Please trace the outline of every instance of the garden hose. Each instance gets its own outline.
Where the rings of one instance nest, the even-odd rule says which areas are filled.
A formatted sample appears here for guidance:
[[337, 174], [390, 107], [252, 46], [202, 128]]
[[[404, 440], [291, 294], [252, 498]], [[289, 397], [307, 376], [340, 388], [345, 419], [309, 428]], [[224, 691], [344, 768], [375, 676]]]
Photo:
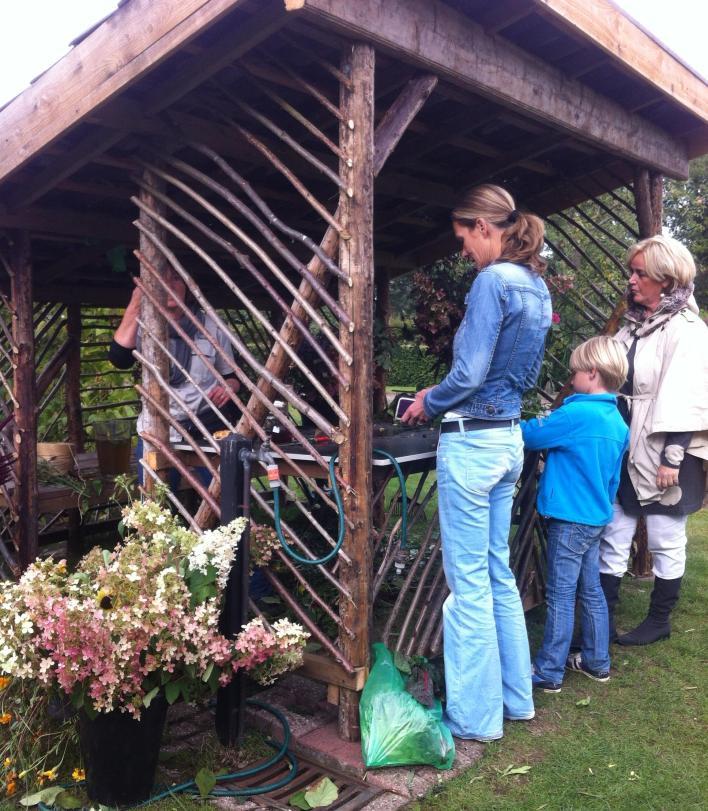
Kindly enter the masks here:
[[[281, 524], [279, 483], [273, 487], [274, 507], [274, 516], [276, 533], [283, 549], [291, 558], [300, 563], [311, 565], [317, 565], [326, 563], [336, 556], [344, 542], [345, 532], [344, 508], [334, 469], [339, 452], [335, 452], [330, 458], [328, 469], [329, 470], [330, 486], [338, 511], [338, 533], [335, 545], [330, 552], [320, 558], [306, 558], [295, 551], [285, 539]], [[373, 454], [385, 457], [392, 463], [398, 477], [401, 490], [401, 510], [402, 514], [401, 529], [401, 549], [407, 549], [407, 500], [406, 483], [400, 465], [394, 456], [381, 449], [373, 449]]]
[[[216, 776], [217, 782], [247, 778], [265, 771], [285, 757], [288, 761], [290, 769], [281, 779], [267, 785], [234, 789], [216, 787], [203, 799], [222, 797], [243, 797], [259, 795], [282, 788], [292, 781], [297, 773], [297, 759], [288, 749], [291, 735], [289, 726], [284, 714], [274, 707], [255, 699], [247, 699], [245, 704], [258, 707], [274, 715], [281, 724], [284, 738], [280, 744], [274, 741], [265, 741], [270, 746], [277, 749], [274, 755], [266, 761], [255, 766], [230, 773]], [[194, 780], [189, 780], [165, 790], [132, 807], [139, 808], [180, 793], [187, 793], [197, 797], [200, 792]], [[38, 806], [41, 811], [57, 811], [57, 807], [40, 802]], [[80, 785], [75, 783], [65, 788], [73, 788]]]

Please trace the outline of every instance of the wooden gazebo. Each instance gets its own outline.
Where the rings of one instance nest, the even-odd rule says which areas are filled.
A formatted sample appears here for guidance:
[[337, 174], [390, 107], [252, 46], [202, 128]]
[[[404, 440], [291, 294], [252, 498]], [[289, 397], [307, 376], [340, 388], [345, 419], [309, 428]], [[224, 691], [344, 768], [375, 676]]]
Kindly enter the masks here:
[[[219, 518], [219, 444], [210, 436], [170, 443], [165, 268], [175, 268], [202, 306], [232, 338], [232, 371], [240, 380], [238, 433], [263, 441], [267, 415], [295, 438], [294, 445], [273, 444], [288, 479], [287, 536], [302, 556], [314, 558], [333, 543], [326, 454], [314, 433], [338, 448], [337, 477], [344, 496], [346, 536], [339, 554], [328, 564], [304, 567], [282, 554], [267, 574], [274, 593], [309, 629], [322, 652], [309, 658], [307, 671], [327, 682], [338, 696], [342, 736], [358, 735], [358, 700], [374, 636], [407, 653], [440, 650], [440, 611], [444, 596], [431, 464], [410, 468], [409, 532], [414, 536], [401, 578], [391, 577], [399, 552], [397, 503], [388, 486], [391, 467], [372, 466], [375, 306], [385, 318], [388, 280], [450, 254], [449, 211], [460, 189], [489, 179], [508, 186], [520, 205], [545, 217], [556, 230], [548, 252], [570, 269], [593, 258], [567, 249], [582, 232], [616, 267], [622, 260], [623, 240], [587, 212], [618, 204], [612, 221], [627, 225], [628, 239], [660, 229], [662, 177], [687, 178], [689, 160], [708, 151], [708, 88], [705, 82], [607, 0], [355, 0], [123, 0], [115, 12], [74, 43], [73, 50], [0, 111], [0, 284], [5, 296], [0, 334], [6, 453], [17, 454], [13, 480], [5, 485], [1, 567], [9, 577], [36, 556], [45, 522], [37, 476], [38, 418], [52, 398], [64, 397], [67, 437], [83, 450], [87, 412], [114, 404], [85, 405], [87, 389], [125, 387], [127, 400], [136, 399], [129, 376], [91, 370], [106, 344], [94, 331], [103, 324], [106, 337], [138, 274], [143, 293], [140, 397], [144, 414], [146, 486], [175, 466], [198, 492], [200, 505], [185, 516], [201, 528]], [[537, 535], [531, 470], [516, 502], [516, 537], [511, 546], [523, 595], [533, 592]], [[617, 319], [622, 288], [600, 265], [590, 287], [568, 292], [593, 333]], [[267, 521], [273, 512], [264, 483], [253, 479], [254, 508]], [[195, 461], [215, 474], [208, 492], [190, 472]]]

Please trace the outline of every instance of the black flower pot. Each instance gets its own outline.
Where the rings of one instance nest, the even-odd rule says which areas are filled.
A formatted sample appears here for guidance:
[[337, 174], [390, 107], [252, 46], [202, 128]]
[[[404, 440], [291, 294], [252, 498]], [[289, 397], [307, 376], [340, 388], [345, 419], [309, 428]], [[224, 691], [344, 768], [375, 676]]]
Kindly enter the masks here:
[[117, 710], [107, 713], [100, 713], [92, 720], [82, 711], [79, 717], [79, 731], [81, 748], [86, 774], [86, 789], [91, 800], [108, 806], [132, 805], [148, 799], [151, 793], [158, 761], [159, 750], [168, 705], [163, 695], [157, 695], [147, 709], [143, 709], [140, 720], [136, 720], [129, 714]]

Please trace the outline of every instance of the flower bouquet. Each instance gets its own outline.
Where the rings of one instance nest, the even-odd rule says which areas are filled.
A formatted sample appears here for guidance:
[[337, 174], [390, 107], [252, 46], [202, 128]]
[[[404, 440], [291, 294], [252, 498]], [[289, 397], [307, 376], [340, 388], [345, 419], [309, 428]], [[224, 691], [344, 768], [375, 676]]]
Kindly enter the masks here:
[[260, 683], [269, 684], [279, 675], [300, 665], [307, 634], [302, 627], [283, 618], [269, 627], [260, 619], [252, 620], [233, 641], [219, 633], [218, 624], [227, 579], [246, 520], [241, 518], [200, 535], [183, 527], [171, 513], [152, 500], [125, 507], [122, 522], [123, 540], [112, 552], [95, 548], [83, 557], [74, 573], [68, 571], [65, 561], [38, 560], [27, 569], [17, 583], [0, 583], [0, 674], [22, 679], [33, 679], [48, 687], [57, 687], [90, 716], [118, 709], [137, 719], [161, 691], [169, 704], [180, 698], [191, 702], [229, 683], [238, 669], [244, 669]]
[[[74, 572], [69, 571], [64, 560], [36, 560], [16, 583], [0, 583], [0, 677], [4, 688], [13, 679], [18, 684], [45, 687], [69, 698], [79, 712], [79, 728], [90, 798], [112, 805], [139, 801], [150, 795], [167, 705], [179, 699], [191, 701], [203, 698], [229, 683], [239, 669], [263, 684], [271, 684], [277, 676], [300, 665], [307, 634], [301, 626], [282, 618], [271, 626], [257, 617], [232, 640], [219, 633], [219, 618], [228, 577], [246, 521], [242, 518], [200, 535], [183, 527], [169, 511], [152, 500], [126, 506], [120, 528], [123, 539], [112, 552], [95, 548], [82, 558]], [[22, 723], [7, 713], [0, 724]], [[6, 793], [16, 790], [8, 777]]]

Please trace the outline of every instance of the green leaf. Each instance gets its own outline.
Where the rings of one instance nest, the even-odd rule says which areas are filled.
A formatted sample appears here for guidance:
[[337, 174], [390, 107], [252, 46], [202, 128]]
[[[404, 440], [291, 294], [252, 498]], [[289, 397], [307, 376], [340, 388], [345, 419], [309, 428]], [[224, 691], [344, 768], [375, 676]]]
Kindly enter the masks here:
[[83, 807], [83, 803], [80, 799], [66, 791], [63, 791], [54, 801], [54, 805], [60, 808], [67, 809], [78, 809]]
[[204, 683], [208, 683], [214, 668], [214, 661], [210, 662], [202, 676], [202, 680]]
[[308, 801], [305, 798], [306, 790], [304, 789], [297, 792], [291, 796], [288, 800], [289, 805], [293, 806], [297, 808], [302, 809], [302, 811], [309, 811], [311, 807]]
[[272, 595], [268, 595], [270, 596], [265, 596], [260, 599], [260, 602], [267, 604], [278, 605], [282, 602], [280, 597]]
[[331, 805], [338, 797], [338, 789], [329, 777], [325, 777], [305, 792], [305, 799], [309, 804], [311, 808], [324, 807]]
[[207, 683], [208, 688], [212, 693], [216, 693], [219, 686], [219, 678], [221, 674], [221, 670], [218, 668], [214, 668], [211, 673], [209, 679]]
[[172, 705], [178, 698], [180, 694], [181, 688], [181, 680], [180, 680], [170, 682], [165, 685], [165, 694], [168, 704]]
[[411, 674], [411, 668], [410, 663], [407, 657], [399, 651], [394, 651], [394, 663], [397, 669], [401, 672], [407, 674]]
[[517, 767], [510, 765], [499, 774], [504, 777], [515, 775], [523, 775], [528, 773], [532, 769], [531, 765], [525, 765]]
[[110, 564], [110, 558], [111, 556], [109, 551], [105, 549], [102, 552], [103, 562], [104, 560], [104, 564], [107, 568]]
[[591, 699], [588, 695], [587, 697], [576, 702], [576, 706], [587, 706], [591, 703]]
[[210, 793], [216, 784], [216, 777], [213, 772], [205, 768], [201, 768], [196, 775], [195, 782], [199, 790], [201, 798], [206, 798]]
[[54, 786], [42, 790], [33, 794], [27, 795], [20, 800], [20, 805], [27, 807], [37, 805], [41, 802], [51, 806], [53, 805], [58, 795], [65, 791], [64, 786]]
[[148, 708], [153, 699], [155, 698], [159, 691], [159, 687], [155, 687], [145, 695], [143, 699], [143, 704], [145, 708]]

